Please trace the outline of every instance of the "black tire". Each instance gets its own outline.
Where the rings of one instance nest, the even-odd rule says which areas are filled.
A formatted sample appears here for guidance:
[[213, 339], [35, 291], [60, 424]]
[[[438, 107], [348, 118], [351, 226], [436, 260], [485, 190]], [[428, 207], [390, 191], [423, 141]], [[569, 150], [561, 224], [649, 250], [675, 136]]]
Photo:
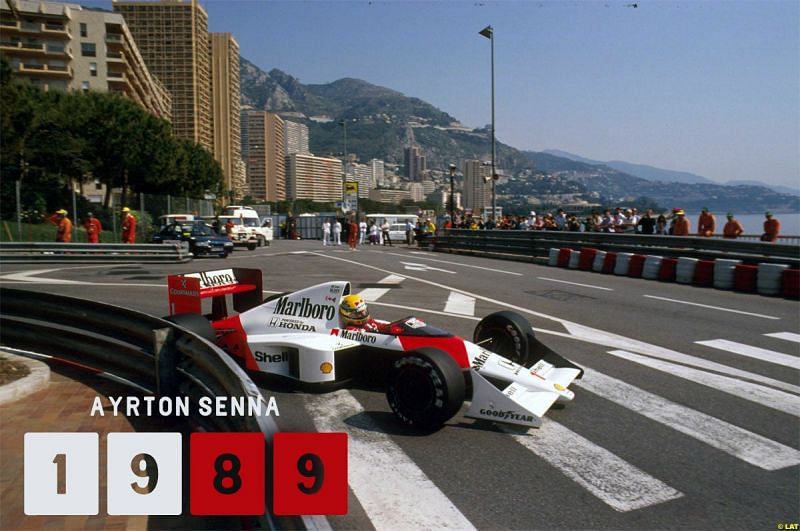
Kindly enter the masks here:
[[259, 237], [258, 240], [258, 247], [261, 247], [266, 246], [266, 239], [263, 237]]
[[257, 242], [253, 241], [248, 241], [246, 245], [248, 250], [255, 250], [257, 246]]
[[389, 375], [386, 395], [390, 406], [398, 419], [407, 426], [420, 431], [431, 432], [439, 429], [458, 412], [465, 398], [465, 377], [457, 363], [448, 353], [432, 348], [422, 348], [396, 361]]
[[216, 335], [214, 330], [209, 321], [201, 315], [185, 313], [164, 317], [164, 319], [190, 331], [199, 336], [213, 343], [216, 343]]
[[474, 331], [473, 342], [482, 344], [486, 349], [505, 357], [514, 362], [524, 366], [530, 362], [530, 346], [535, 340], [534, 333], [530, 324], [525, 318], [515, 312], [507, 311], [502, 311], [488, 315], [479, 322]]

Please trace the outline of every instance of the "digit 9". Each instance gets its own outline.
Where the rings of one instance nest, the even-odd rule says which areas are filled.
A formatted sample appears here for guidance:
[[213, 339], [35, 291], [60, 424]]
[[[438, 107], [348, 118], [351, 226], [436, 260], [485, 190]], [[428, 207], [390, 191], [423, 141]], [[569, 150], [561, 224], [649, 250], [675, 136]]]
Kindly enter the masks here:
[[299, 473], [305, 477], [314, 479], [310, 486], [306, 486], [304, 482], [298, 482], [297, 486], [300, 491], [306, 494], [314, 494], [322, 488], [324, 481], [324, 465], [322, 460], [317, 454], [307, 453], [301, 456], [297, 462], [297, 468]]

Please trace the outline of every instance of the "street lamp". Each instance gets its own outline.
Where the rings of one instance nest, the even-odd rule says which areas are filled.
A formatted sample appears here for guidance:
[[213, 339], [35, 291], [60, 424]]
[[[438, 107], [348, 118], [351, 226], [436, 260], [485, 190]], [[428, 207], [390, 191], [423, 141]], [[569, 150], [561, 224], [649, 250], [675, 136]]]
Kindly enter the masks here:
[[491, 41], [491, 133], [492, 145], [491, 166], [492, 188], [492, 220], [496, 223], [496, 205], [495, 182], [498, 178], [496, 171], [496, 153], [495, 130], [495, 92], [494, 69], [494, 48], [493, 29], [490, 24], [478, 33]]
[[456, 165], [451, 163], [449, 166], [450, 180], [450, 216], [451, 228], [455, 228], [455, 218], [454, 213], [455, 209], [454, 202], [454, 178], [456, 171]]

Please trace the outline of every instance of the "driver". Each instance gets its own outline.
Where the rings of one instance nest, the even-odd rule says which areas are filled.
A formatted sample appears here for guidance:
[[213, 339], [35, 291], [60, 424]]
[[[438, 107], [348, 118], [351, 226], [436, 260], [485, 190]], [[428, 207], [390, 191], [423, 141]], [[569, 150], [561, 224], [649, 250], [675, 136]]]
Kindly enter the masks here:
[[368, 332], [378, 333], [382, 332], [385, 327], [383, 323], [378, 322], [370, 317], [366, 302], [362, 296], [358, 294], [344, 296], [340, 304], [340, 314], [344, 329], [349, 330], [358, 330]]

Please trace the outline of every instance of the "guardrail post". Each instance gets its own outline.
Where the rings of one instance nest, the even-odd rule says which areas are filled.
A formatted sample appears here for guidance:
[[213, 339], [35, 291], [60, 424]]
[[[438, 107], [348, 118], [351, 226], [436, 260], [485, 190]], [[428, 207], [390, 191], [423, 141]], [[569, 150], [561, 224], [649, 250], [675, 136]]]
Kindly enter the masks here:
[[178, 382], [177, 373], [178, 353], [175, 347], [175, 333], [173, 328], [169, 327], [153, 330], [153, 350], [155, 357], [156, 393], [157, 397], [168, 396], [173, 397], [178, 395]]

